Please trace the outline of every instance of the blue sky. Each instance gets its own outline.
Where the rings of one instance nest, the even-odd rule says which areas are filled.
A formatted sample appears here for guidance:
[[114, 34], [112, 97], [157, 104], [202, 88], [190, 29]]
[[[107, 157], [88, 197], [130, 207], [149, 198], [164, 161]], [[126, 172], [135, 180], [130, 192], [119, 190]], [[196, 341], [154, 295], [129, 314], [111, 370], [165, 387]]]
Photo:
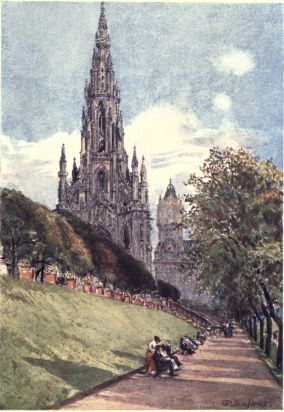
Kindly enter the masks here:
[[[105, 2], [115, 72], [121, 88], [121, 103], [126, 135], [126, 148], [130, 153], [135, 143], [140, 157], [144, 153], [147, 159], [151, 200], [153, 206], [171, 176], [179, 190], [183, 191], [183, 182], [188, 174], [196, 171], [214, 144], [250, 147], [260, 157], [273, 159], [278, 166], [282, 168], [283, 104], [282, 74], [283, 70], [283, 37], [281, 4], [230, 4], [152, 3], [111, 3]], [[60, 146], [64, 140], [70, 158], [79, 152], [79, 137], [84, 81], [88, 76], [101, 3], [35, 2], [2, 2], [2, 151], [4, 184], [18, 189], [37, 200], [54, 208], [57, 191], [57, 171]]]

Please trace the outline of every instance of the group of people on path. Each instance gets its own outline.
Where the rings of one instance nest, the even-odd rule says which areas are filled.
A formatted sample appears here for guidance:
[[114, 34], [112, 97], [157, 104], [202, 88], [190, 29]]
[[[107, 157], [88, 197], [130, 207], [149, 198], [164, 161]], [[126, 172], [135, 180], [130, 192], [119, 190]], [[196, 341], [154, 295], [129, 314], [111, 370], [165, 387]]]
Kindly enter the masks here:
[[180, 338], [180, 342], [179, 349], [173, 353], [172, 350], [171, 345], [162, 343], [159, 336], [154, 336], [154, 339], [149, 343], [148, 348], [146, 355], [146, 372], [155, 378], [159, 376], [163, 373], [167, 373], [172, 377], [176, 376], [181, 367], [181, 363], [176, 354], [178, 352], [182, 354], [182, 355], [195, 353], [199, 345], [203, 344], [205, 340], [205, 336], [198, 332], [196, 338], [191, 338], [188, 336], [184, 336]]
[[199, 346], [203, 344], [206, 339], [206, 335], [198, 331], [195, 338], [186, 335], [180, 338], [180, 346], [179, 344], [180, 350], [182, 355], [191, 355], [195, 353]]
[[166, 371], [171, 377], [175, 376], [181, 365], [179, 358], [172, 353], [170, 344], [162, 344], [159, 336], [154, 336], [154, 338], [149, 344], [146, 356], [146, 361], [147, 373], [151, 375], [155, 378], [159, 376]]
[[225, 337], [232, 337], [235, 329], [236, 325], [234, 321], [235, 320], [231, 320], [229, 321], [228, 321], [222, 325], [223, 329], [224, 338]]

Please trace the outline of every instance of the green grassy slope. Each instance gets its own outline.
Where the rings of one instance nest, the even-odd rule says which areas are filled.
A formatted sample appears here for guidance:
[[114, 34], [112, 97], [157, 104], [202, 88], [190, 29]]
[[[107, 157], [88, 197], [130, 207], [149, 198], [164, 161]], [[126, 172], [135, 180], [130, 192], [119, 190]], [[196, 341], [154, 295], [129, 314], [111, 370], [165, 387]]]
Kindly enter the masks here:
[[40, 409], [47, 408], [80, 392], [88, 390], [117, 376], [122, 375], [142, 365], [147, 345], [154, 334], [160, 335], [163, 340], [177, 343], [180, 336], [195, 331], [189, 325], [171, 315], [128, 304], [114, 301], [57, 286], [16, 280], [12, 278], [0, 278], [2, 316], [1, 320], [0, 365], [0, 407], [6, 409]]

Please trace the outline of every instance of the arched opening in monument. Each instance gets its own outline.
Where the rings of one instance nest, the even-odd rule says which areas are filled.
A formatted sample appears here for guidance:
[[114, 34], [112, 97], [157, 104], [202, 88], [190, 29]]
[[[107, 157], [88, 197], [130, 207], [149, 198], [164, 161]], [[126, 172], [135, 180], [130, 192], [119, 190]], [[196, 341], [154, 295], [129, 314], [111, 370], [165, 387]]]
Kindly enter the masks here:
[[106, 121], [105, 110], [103, 106], [102, 102], [100, 102], [99, 107], [99, 137], [98, 148], [99, 152], [101, 152], [105, 151], [106, 147], [106, 143], [105, 139], [106, 135]]
[[124, 228], [123, 237], [123, 242], [126, 250], [128, 250], [130, 245], [130, 238], [129, 233], [127, 227]]
[[107, 192], [108, 181], [107, 180], [107, 175], [106, 171], [102, 170], [100, 170], [97, 175], [97, 185], [100, 192]]

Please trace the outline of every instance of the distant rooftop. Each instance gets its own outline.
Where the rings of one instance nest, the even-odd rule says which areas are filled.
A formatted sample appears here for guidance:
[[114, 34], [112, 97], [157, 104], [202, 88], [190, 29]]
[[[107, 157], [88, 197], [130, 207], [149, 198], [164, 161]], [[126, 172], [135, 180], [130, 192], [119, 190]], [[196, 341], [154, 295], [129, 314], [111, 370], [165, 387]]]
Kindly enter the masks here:
[[172, 183], [172, 182], [171, 178], [170, 181], [167, 187], [167, 189], [164, 197], [165, 199], [169, 197], [170, 195], [176, 198], [177, 198], [177, 197], [176, 193], [175, 188]]

